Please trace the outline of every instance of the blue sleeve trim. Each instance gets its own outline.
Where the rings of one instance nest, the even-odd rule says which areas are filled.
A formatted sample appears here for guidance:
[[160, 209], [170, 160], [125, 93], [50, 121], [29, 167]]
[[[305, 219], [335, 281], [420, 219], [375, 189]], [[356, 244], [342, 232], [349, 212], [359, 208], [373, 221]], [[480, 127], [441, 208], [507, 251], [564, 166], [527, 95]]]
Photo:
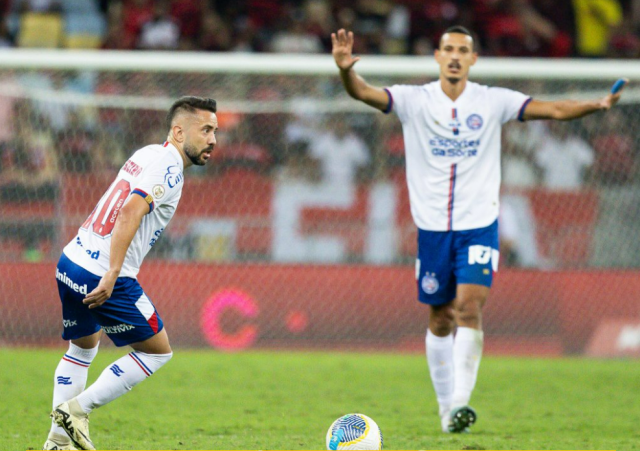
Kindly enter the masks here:
[[137, 194], [141, 196], [149, 205], [149, 213], [152, 212], [155, 206], [154, 203], [152, 196], [151, 196], [142, 190], [138, 188], [137, 188], [131, 193], [133, 194]]
[[394, 103], [392, 94], [391, 93], [388, 88], [383, 88], [386, 93], [387, 93], [388, 97], [388, 103], [387, 107], [383, 110], [381, 111], [385, 114], [389, 114], [392, 111], [393, 107], [393, 103]]
[[533, 99], [530, 96], [523, 104], [520, 109], [517, 118], [517, 120], [521, 122], [524, 122], [524, 118], [523, 117], [525, 110], [527, 106]]

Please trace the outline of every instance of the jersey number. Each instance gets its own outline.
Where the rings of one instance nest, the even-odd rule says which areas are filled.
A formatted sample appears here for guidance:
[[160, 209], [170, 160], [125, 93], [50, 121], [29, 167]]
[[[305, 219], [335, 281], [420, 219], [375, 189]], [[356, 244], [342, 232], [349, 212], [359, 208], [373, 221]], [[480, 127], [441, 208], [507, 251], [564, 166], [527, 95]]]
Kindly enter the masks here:
[[[111, 233], [115, 225], [116, 220], [120, 210], [128, 196], [131, 190], [129, 181], [121, 180], [112, 185], [103, 197], [94, 210], [85, 221], [80, 228], [87, 230], [92, 226], [93, 232], [101, 237], [105, 237]], [[97, 215], [98, 207], [101, 207]]]

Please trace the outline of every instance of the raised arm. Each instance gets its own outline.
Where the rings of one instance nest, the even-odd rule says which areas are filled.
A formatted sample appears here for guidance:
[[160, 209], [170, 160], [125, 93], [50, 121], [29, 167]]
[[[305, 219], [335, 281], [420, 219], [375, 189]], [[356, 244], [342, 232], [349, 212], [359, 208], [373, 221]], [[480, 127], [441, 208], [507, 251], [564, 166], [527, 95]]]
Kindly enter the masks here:
[[608, 110], [618, 102], [621, 96], [621, 91], [615, 94], [609, 94], [600, 99], [589, 101], [576, 101], [572, 100], [550, 101], [546, 101], [532, 100], [526, 107], [523, 116], [524, 120], [548, 119], [563, 120], [570, 120], [580, 118], [598, 111], [604, 111]]
[[332, 33], [332, 54], [339, 69], [342, 82], [348, 94], [352, 97], [380, 110], [385, 111], [389, 104], [389, 98], [387, 93], [381, 88], [370, 85], [360, 76], [356, 73], [353, 67], [360, 58], [352, 56], [354, 37], [352, 32], [347, 33], [344, 29], [340, 29], [337, 33]]

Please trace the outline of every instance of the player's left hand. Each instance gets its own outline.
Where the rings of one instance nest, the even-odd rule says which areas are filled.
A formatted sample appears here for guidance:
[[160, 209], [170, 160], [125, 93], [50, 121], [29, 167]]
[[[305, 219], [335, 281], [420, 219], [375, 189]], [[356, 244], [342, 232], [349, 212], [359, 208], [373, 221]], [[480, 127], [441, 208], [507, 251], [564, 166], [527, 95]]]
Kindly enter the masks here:
[[624, 85], [615, 94], [611, 93], [601, 99], [600, 104], [602, 109], [606, 111], [612, 107], [620, 100], [622, 91], [628, 82], [628, 79], [624, 79], [625, 81]]
[[110, 298], [117, 280], [117, 275], [109, 271], [101, 279], [97, 287], [83, 299], [83, 303], [88, 306], [89, 309], [97, 308], [106, 302]]

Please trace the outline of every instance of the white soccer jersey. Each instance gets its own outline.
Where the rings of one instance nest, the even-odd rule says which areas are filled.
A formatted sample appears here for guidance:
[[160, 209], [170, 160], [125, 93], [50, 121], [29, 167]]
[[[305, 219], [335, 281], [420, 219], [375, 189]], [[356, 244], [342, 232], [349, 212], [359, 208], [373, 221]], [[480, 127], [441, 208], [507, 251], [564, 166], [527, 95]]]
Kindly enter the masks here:
[[485, 227], [493, 223], [498, 217], [499, 207], [501, 129], [503, 124], [512, 119], [520, 119], [530, 98], [521, 93], [507, 89], [490, 87], [468, 82], [465, 89], [455, 102], [444, 94], [439, 80], [422, 86], [396, 85], [386, 89], [390, 97], [389, 109], [396, 112], [403, 126], [409, 194], [412, 216], [419, 229], [434, 231], [465, 230]]
[[173, 216], [181, 196], [183, 184], [183, 160], [177, 149], [168, 142], [163, 145], [151, 145], [136, 151], [120, 170], [116, 179], [102, 197], [90, 215], [80, 228], [76, 237], [64, 248], [64, 252], [70, 260], [94, 274], [102, 277], [108, 270], [112, 232], [119, 211], [132, 195], [141, 195], [149, 205], [149, 213], [144, 216], [127, 252], [119, 277], [136, 277], [144, 258], [158, 239]]

